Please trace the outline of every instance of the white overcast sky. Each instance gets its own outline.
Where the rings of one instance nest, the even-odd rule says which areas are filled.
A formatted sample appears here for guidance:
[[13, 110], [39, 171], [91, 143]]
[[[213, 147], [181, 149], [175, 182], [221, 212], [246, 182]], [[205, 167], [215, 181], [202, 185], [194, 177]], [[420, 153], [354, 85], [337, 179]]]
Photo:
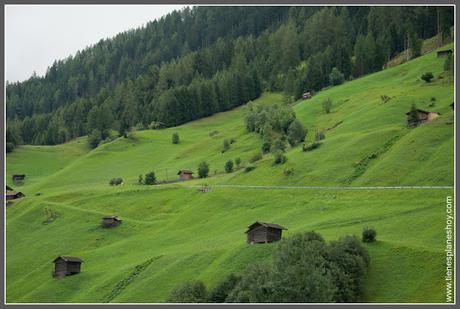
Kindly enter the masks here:
[[139, 27], [172, 11], [182, 9], [184, 5], [5, 5], [5, 58], [6, 80], [12, 82], [25, 80], [31, 76], [34, 71], [39, 75], [44, 75], [48, 66], [52, 64], [54, 60], [63, 59], [90, 45], [97, 43], [100, 39], [111, 37], [119, 33], [130, 29]]

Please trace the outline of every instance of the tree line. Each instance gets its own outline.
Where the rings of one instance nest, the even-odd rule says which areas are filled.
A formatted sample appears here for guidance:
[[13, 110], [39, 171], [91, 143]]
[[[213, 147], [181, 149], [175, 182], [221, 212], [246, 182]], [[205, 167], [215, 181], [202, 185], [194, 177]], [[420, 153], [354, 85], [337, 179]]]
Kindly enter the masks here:
[[122, 33], [111, 39], [103, 40], [64, 60], [56, 61], [42, 77], [34, 75], [25, 82], [7, 83], [7, 142], [12, 145], [23, 144], [57, 144], [98, 130], [103, 138], [111, 129], [125, 135], [132, 127], [149, 128], [173, 126], [230, 109], [258, 97], [263, 90], [282, 91], [297, 100], [305, 90], [318, 90], [329, 85], [339, 78], [350, 79], [381, 69], [388, 59], [407, 48], [415, 50], [422, 40], [439, 34], [446, 39], [453, 24], [453, 10], [449, 7], [196, 7], [173, 12], [143, 27]]

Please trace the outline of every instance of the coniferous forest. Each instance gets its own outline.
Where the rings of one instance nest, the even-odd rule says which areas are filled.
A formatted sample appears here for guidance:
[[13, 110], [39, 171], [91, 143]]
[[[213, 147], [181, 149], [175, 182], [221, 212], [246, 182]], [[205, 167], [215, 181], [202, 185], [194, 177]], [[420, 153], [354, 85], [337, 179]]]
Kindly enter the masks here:
[[63, 60], [54, 61], [44, 76], [34, 75], [24, 82], [7, 83], [6, 92], [7, 132], [7, 149], [12, 150], [17, 144], [58, 144], [79, 136], [89, 135], [97, 140], [106, 139], [113, 130], [124, 136], [132, 129], [169, 127], [231, 109], [256, 98], [265, 90], [280, 91], [295, 99], [299, 99], [304, 91], [320, 89], [334, 83], [331, 72], [348, 80], [382, 69], [389, 60], [403, 50], [410, 49], [414, 57], [420, 53], [421, 41], [438, 34], [443, 38], [448, 37], [454, 20], [452, 7], [363, 7], [285, 7], [271, 6], [267, 7], [195, 7], [173, 12], [140, 28], [122, 33], [111, 39], [103, 40]]

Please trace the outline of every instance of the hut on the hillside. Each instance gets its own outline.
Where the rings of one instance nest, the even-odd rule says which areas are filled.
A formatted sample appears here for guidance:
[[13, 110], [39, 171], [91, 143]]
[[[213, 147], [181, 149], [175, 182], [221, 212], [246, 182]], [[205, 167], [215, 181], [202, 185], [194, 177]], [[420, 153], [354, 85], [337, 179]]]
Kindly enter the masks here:
[[12, 177], [12, 179], [15, 184], [22, 183], [24, 180], [26, 176], [25, 174], [13, 174]]
[[247, 243], [251, 244], [258, 243], [268, 243], [280, 240], [282, 235], [282, 230], [287, 230], [286, 228], [274, 223], [268, 223], [257, 221], [249, 226], [247, 231], [245, 232], [247, 235]]
[[189, 170], [179, 170], [177, 174], [178, 176], [179, 174], [179, 179], [182, 180], [188, 180], [193, 179], [193, 172]]
[[437, 51], [437, 57], [446, 57], [452, 54], [453, 53], [452, 49], [444, 49], [446, 50], [441, 50]]
[[22, 192], [18, 192], [7, 190], [6, 193], [6, 200], [8, 201], [24, 197], [25, 196]]
[[53, 260], [53, 262], [55, 266], [53, 273], [52, 272], [53, 277], [61, 277], [75, 274], [80, 273], [82, 260], [80, 258], [71, 256], [58, 256], [57, 258]]
[[305, 100], [306, 99], [310, 99], [312, 97], [312, 93], [309, 91], [306, 92], [302, 94], [302, 98]]
[[102, 223], [101, 223], [103, 227], [113, 227], [117, 226], [122, 223], [122, 220], [118, 218], [118, 216], [111, 215], [109, 216], [104, 216], [102, 219]]
[[[440, 115], [440, 113], [436, 112], [425, 111], [420, 109], [417, 109], [417, 118], [419, 123], [426, 122], [428, 122], [432, 120]], [[412, 112], [410, 111], [406, 113], [407, 119], [408, 124], [412, 124], [409, 122], [413, 121], [413, 119], [411, 115]]]

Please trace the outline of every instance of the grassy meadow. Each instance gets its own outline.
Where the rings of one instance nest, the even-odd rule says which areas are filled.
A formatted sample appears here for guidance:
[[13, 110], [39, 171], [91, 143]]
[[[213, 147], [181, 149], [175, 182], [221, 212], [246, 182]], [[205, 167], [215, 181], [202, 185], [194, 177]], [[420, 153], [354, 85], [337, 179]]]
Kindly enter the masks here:
[[[434, 52], [405, 63], [322, 91], [311, 99], [292, 103], [297, 117], [308, 130], [307, 141], [313, 141], [316, 130], [324, 130], [326, 138], [318, 149], [303, 153], [300, 145], [286, 150], [288, 162], [274, 167], [271, 153], [254, 163], [256, 169], [246, 174], [244, 169], [251, 157], [260, 151], [260, 136], [246, 131], [243, 119], [244, 107], [221, 113], [174, 128], [138, 131], [133, 139], [119, 138], [90, 151], [84, 137], [59, 146], [22, 146], [7, 156], [7, 184], [15, 172], [27, 174], [24, 185], [14, 188], [25, 193], [26, 197], [7, 208], [7, 302], [111, 302], [115, 303], [164, 302], [173, 287], [188, 280], [202, 280], [211, 288], [230, 272], [242, 272], [252, 261], [269, 259], [274, 245], [246, 245], [245, 227], [257, 220], [277, 223], [287, 227], [284, 237], [300, 232], [315, 230], [330, 240], [349, 234], [360, 235], [363, 228], [369, 226], [377, 229], [377, 242], [367, 245], [371, 258], [364, 296], [364, 302], [444, 302], [445, 197], [453, 194], [453, 189], [357, 190], [319, 189], [271, 189], [213, 187], [207, 194], [187, 185], [216, 184], [302, 186], [453, 186], [454, 146], [453, 101], [454, 89], [453, 80], [443, 73], [444, 58], [437, 58]], [[210, 163], [210, 178], [156, 186], [137, 186], [137, 176], [154, 170], [159, 181], [176, 179], [179, 168], [196, 170], [201, 160]], [[84, 259], [81, 274], [57, 280], [51, 277], [52, 261], [57, 255], [74, 255]], [[440, 112], [441, 116], [412, 130], [405, 127], [406, 113], [414, 102], [419, 109]], [[100, 228], [101, 216], [116, 213], [124, 222], [114, 230]], [[269, 104], [283, 101], [282, 94], [265, 92], [254, 104]], [[240, 157], [243, 165], [233, 173], [224, 173], [225, 161]], [[333, 101], [331, 114], [324, 113], [321, 102], [328, 97]], [[426, 84], [419, 77], [426, 71], [433, 71], [434, 81]], [[109, 179], [123, 177], [123, 186], [109, 187]], [[235, 139], [229, 150], [222, 153], [223, 139]], [[172, 132], [179, 132], [181, 143], [171, 143]], [[381, 98], [382, 94], [391, 97], [385, 104]], [[284, 171], [291, 168], [294, 174], [286, 176]]]

